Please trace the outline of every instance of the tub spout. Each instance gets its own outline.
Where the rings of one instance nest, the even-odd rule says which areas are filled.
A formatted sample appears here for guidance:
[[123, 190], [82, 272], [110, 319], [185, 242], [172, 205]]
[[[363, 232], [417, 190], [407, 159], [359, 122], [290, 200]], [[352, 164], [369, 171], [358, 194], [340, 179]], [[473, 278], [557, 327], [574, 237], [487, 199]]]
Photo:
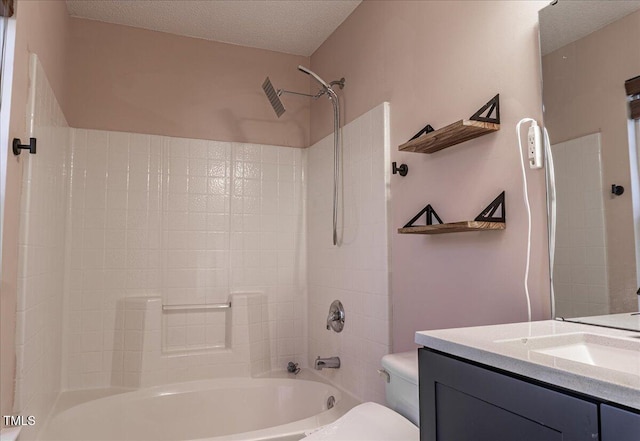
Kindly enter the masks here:
[[339, 357], [320, 358], [319, 356], [315, 359], [314, 367], [316, 370], [320, 370], [324, 368], [332, 368], [336, 369], [340, 367], [340, 361]]

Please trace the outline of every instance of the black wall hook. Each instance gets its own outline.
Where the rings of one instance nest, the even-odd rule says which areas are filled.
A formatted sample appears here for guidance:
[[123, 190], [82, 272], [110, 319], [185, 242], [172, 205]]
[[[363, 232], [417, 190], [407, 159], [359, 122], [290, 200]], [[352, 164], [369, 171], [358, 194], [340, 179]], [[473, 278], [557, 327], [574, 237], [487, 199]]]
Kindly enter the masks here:
[[400, 176], [406, 176], [408, 172], [408, 167], [406, 164], [402, 164], [398, 167], [396, 162], [392, 162], [392, 173], [395, 174], [400, 174]]
[[12, 145], [14, 155], [20, 155], [23, 149], [29, 150], [29, 154], [36, 154], [36, 138], [30, 138], [29, 144], [21, 144], [21, 140], [18, 138], [14, 138]]
[[613, 184], [612, 183], [611, 191], [613, 195], [619, 196], [623, 194], [624, 192], [624, 187], [619, 185]]

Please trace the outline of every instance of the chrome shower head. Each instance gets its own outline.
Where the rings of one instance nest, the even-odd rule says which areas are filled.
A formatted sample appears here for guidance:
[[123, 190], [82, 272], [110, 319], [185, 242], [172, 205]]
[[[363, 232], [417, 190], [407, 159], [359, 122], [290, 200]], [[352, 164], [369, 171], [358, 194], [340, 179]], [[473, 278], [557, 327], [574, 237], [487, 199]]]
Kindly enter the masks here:
[[285, 112], [285, 108], [280, 99], [280, 92], [275, 90], [268, 76], [263, 83], [262, 87], [278, 118]]
[[330, 86], [316, 74], [312, 71], [310, 69], [303, 67], [305, 66], [298, 65], [298, 69], [303, 72], [311, 76], [326, 89], [330, 89]]

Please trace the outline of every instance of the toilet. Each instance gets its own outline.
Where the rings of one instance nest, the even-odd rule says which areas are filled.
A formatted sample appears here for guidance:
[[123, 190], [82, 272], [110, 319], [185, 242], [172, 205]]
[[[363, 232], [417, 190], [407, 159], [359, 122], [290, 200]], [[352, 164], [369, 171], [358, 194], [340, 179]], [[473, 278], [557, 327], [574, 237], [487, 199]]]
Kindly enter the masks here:
[[415, 441], [419, 440], [418, 369], [417, 350], [403, 353], [385, 355], [382, 359], [383, 375], [388, 374], [389, 380], [385, 387], [387, 407], [371, 402], [360, 404], [332, 423], [321, 428], [304, 438], [305, 441], [361, 441]]

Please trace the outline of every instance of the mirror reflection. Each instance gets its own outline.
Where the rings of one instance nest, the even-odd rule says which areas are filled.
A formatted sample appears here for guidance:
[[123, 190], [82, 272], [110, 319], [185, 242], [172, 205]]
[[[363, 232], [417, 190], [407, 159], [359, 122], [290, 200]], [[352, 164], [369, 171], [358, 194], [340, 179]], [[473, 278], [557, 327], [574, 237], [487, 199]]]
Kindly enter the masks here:
[[571, 318], [626, 313], [638, 311], [638, 276], [640, 272], [640, 188], [638, 177], [638, 148], [640, 144], [640, 123], [630, 117], [630, 98], [625, 89], [625, 81], [640, 76], [640, 1], [560, 1], [540, 11], [540, 26], [542, 58], [544, 119], [553, 155], [553, 173], [549, 172], [548, 196], [550, 217], [550, 247], [552, 267], [552, 288], [555, 317]]

